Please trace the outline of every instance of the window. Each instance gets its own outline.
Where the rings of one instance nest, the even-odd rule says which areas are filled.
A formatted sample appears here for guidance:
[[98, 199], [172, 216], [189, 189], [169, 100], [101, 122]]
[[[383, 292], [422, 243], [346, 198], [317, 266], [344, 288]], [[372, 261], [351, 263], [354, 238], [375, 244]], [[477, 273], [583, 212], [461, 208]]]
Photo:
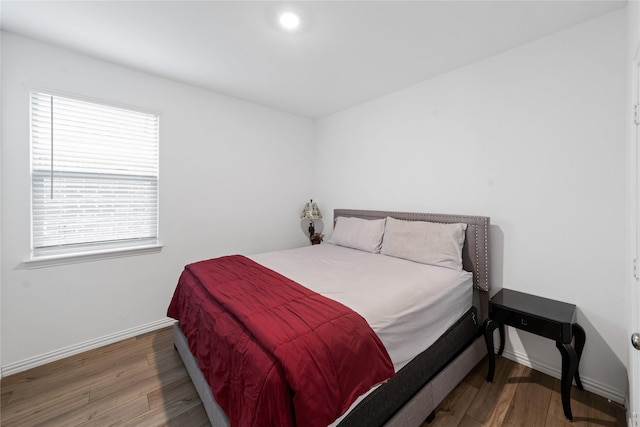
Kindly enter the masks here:
[[111, 251], [158, 245], [158, 115], [151, 114], [42, 93], [31, 93], [32, 258]]

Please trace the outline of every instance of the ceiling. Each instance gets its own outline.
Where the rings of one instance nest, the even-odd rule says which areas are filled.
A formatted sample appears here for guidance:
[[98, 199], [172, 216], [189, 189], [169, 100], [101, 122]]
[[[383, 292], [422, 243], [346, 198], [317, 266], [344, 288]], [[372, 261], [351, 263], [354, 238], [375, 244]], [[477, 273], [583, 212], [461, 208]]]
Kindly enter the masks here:
[[[0, 2], [0, 25], [2, 29], [108, 61], [310, 118], [322, 117], [521, 45], [625, 6], [627, 1], [560, 0], [538, 1], [285, 1], [5, 1]], [[278, 13], [285, 10], [297, 11], [301, 19], [301, 28], [294, 32], [283, 31], [277, 24]]]

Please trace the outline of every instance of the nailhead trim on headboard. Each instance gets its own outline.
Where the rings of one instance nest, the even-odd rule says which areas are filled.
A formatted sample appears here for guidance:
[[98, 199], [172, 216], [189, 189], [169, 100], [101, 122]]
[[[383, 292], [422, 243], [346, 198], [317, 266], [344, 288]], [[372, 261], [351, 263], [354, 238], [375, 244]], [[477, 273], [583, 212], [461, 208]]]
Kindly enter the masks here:
[[443, 223], [464, 223], [468, 225], [466, 233], [465, 245], [463, 249], [463, 264], [465, 269], [472, 272], [474, 286], [477, 290], [488, 292], [490, 288], [489, 259], [489, 248], [488, 244], [490, 217], [458, 215], [403, 212], [362, 210], [334, 209], [334, 225], [337, 218], [341, 216], [346, 217], [356, 217], [366, 219], [376, 219], [390, 217], [406, 220], [438, 222]]

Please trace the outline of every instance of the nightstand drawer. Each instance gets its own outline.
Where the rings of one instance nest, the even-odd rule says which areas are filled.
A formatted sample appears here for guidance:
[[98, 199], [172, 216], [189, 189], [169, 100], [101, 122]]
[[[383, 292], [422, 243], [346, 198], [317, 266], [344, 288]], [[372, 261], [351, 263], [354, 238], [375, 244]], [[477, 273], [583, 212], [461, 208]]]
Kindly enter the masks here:
[[549, 322], [549, 320], [542, 319], [532, 316], [500, 308], [494, 307], [491, 317], [495, 320], [505, 325], [514, 327], [538, 335], [557, 341], [561, 341], [563, 336], [562, 333], [562, 325], [557, 323]]

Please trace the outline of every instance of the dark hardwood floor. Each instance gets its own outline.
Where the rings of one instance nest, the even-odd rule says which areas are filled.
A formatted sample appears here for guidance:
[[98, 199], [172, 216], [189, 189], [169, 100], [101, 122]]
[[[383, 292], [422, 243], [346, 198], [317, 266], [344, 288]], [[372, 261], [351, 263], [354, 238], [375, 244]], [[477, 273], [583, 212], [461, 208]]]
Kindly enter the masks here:
[[[179, 356], [173, 347], [171, 329], [166, 328], [10, 376], [1, 380], [1, 425], [26, 427], [37, 426], [160, 426], [191, 427], [210, 426], [206, 414]], [[486, 359], [477, 366], [437, 409], [435, 421], [429, 426], [626, 426], [624, 408], [591, 393], [572, 389], [573, 424], [563, 418], [558, 380], [500, 357], [496, 364], [495, 383], [485, 383], [487, 364]]]
[[[578, 426], [584, 427], [607, 426], [627, 426], [624, 407], [587, 391], [582, 391], [573, 386], [571, 393], [571, 403], [573, 423], [564, 417], [560, 392], [560, 380], [534, 370], [505, 358], [496, 358], [496, 370], [493, 383], [487, 383], [488, 359], [484, 358], [478, 365], [450, 394], [436, 409], [436, 418], [428, 427], [456, 426], [465, 427], [490, 426], [557, 427]], [[425, 422], [422, 427], [428, 426]]]

